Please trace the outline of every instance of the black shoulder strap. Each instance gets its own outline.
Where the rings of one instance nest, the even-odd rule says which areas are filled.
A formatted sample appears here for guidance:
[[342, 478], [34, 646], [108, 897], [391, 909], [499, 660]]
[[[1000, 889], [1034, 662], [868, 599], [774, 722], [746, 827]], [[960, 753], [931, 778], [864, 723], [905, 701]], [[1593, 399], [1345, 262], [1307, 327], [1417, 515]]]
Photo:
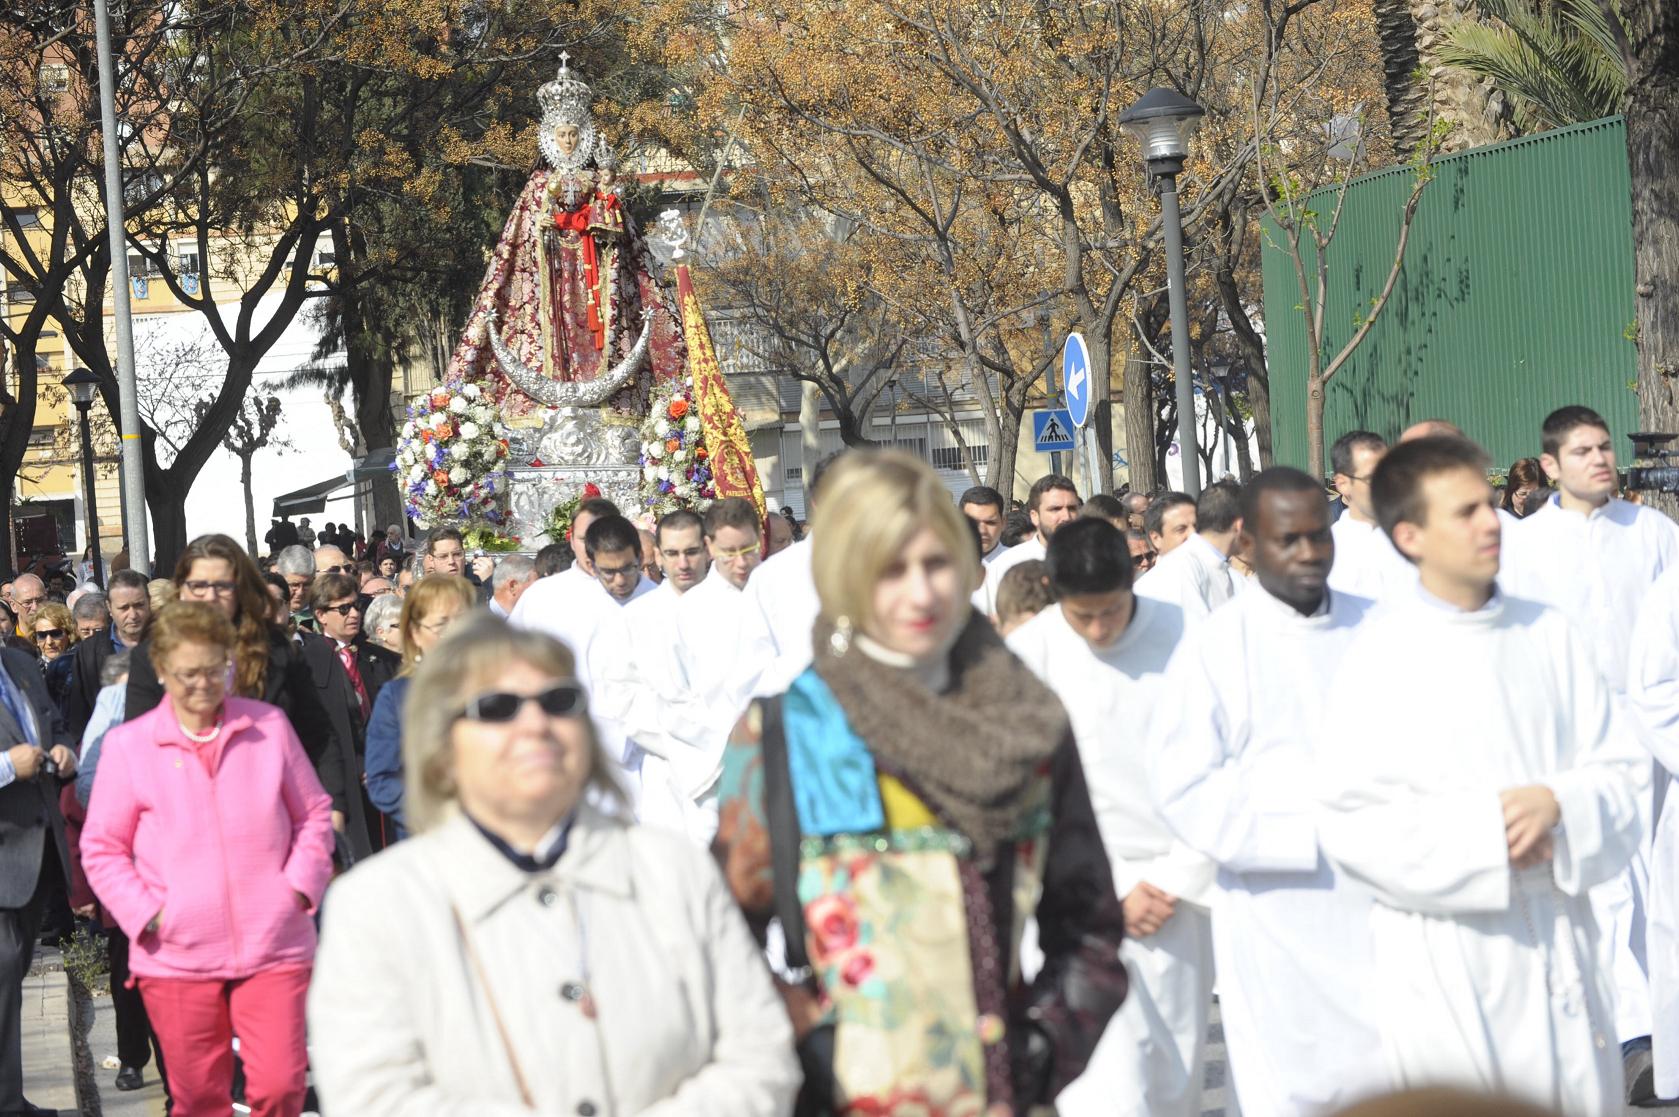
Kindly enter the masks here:
[[770, 842], [774, 897], [774, 913], [781, 926], [786, 941], [785, 958], [788, 968], [797, 970], [809, 968], [803, 912], [797, 892], [802, 834], [794, 801], [782, 707], [783, 699], [778, 696], [764, 701], [761, 743], [765, 793], [765, 806]]

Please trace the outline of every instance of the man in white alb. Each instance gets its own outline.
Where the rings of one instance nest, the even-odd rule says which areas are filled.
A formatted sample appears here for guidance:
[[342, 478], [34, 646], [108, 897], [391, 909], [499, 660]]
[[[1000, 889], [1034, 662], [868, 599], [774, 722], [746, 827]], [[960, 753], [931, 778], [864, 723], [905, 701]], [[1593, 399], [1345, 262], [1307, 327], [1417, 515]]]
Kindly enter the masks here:
[[1419, 588], [1409, 600], [1391, 599], [1364, 624], [1346, 651], [1330, 689], [1312, 771], [1324, 809], [1317, 826], [1322, 849], [1339, 870], [1375, 892], [1370, 921], [1373, 954], [1364, 1001], [1379, 1015], [1383, 1059], [1392, 1089], [1442, 1084], [1517, 1096], [1565, 1114], [1594, 1117], [1623, 1111], [1622, 1066], [1614, 1036], [1613, 985], [1600, 957], [1588, 890], [1621, 874], [1638, 843], [1649, 763], [1585, 646], [1561, 611], [1499, 592], [1500, 526], [1484, 453], [1463, 438], [1427, 437], [1395, 446], [1376, 468], [1372, 491], [1378, 518], [1398, 549], [1419, 567]]
[[1355, 430], [1342, 435], [1330, 449], [1334, 486], [1346, 509], [1331, 527], [1335, 545], [1334, 563], [1328, 582], [1333, 591], [1378, 601], [1395, 592], [1410, 592], [1416, 581], [1415, 568], [1400, 555], [1377, 523], [1369, 488], [1375, 468], [1389, 447], [1380, 436], [1369, 431]]
[[699, 515], [680, 509], [659, 519], [654, 532], [654, 552], [665, 579], [652, 591], [635, 599], [617, 613], [617, 622], [609, 615], [595, 638], [602, 652], [594, 658], [607, 677], [597, 681], [597, 713], [615, 718], [641, 753], [641, 792], [638, 809], [640, 821], [686, 832], [689, 822], [689, 802], [672, 770], [688, 747], [679, 739], [691, 719], [693, 704], [677, 653], [676, 616], [679, 599], [703, 580], [709, 567]]
[[1232, 574], [1229, 560], [1241, 525], [1240, 487], [1235, 481], [1226, 480], [1207, 485], [1194, 508], [1196, 528], [1181, 545], [1161, 554], [1150, 571], [1137, 581], [1137, 594], [1173, 604], [1182, 609], [1185, 625], [1192, 628], [1237, 594], [1239, 577]]
[[[1563, 612], [1586, 641], [1609, 687], [1617, 694], [1625, 694], [1627, 651], [1644, 599], [1662, 573], [1679, 565], [1679, 525], [1658, 511], [1619, 499], [1614, 443], [1603, 417], [1587, 407], [1569, 406], [1551, 413], [1541, 428], [1541, 464], [1557, 489], [1539, 512], [1505, 526], [1509, 544], [1499, 581], [1504, 593], [1540, 601]], [[1616, 987], [1617, 1035], [1626, 1055], [1629, 1101], [1644, 1102], [1654, 1097], [1649, 1054], [1651, 1027], [1645, 942], [1645, 895], [1649, 885], [1648, 840], [1622, 878], [1593, 891], [1592, 898], [1607, 949], [1612, 953]], [[1646, 836], [1653, 830], [1654, 802], [1646, 800]]]
[[819, 526], [821, 487], [828, 468], [843, 455], [834, 455], [817, 463], [810, 476], [810, 500], [807, 509], [808, 522], [803, 539], [762, 563], [748, 582], [742, 603], [743, 615], [737, 670], [739, 678], [757, 680], [752, 685], [752, 696], [781, 694], [813, 661], [812, 633], [820, 608], [811, 571], [815, 529]]
[[1333, 554], [1328, 507], [1319, 483], [1299, 470], [1278, 466], [1251, 478], [1242, 495], [1244, 545], [1253, 563], [1257, 583], [1189, 634], [1169, 666], [1149, 738], [1156, 753], [1151, 774], [1158, 807], [1173, 833], [1217, 863], [1219, 891], [1212, 928], [1223, 1025], [1237, 1099], [1244, 1117], [1311, 1117], [1338, 1109], [1378, 1086], [1376, 1032], [1362, 1012], [1357, 994], [1370, 966], [1367, 898], [1343, 885], [1320, 853], [1307, 777], [1324, 686], [1371, 604], [1326, 590]]
[[984, 584], [971, 596], [974, 607], [984, 615], [995, 619], [995, 604], [997, 588], [1004, 574], [1015, 565], [1026, 561], [1044, 559], [1048, 541], [1059, 527], [1076, 518], [1082, 502], [1071, 480], [1062, 475], [1051, 474], [1040, 478], [1033, 485], [1028, 496], [1027, 511], [1035, 532], [1031, 537], [1008, 549], [984, 567]]
[[1048, 577], [1057, 601], [1007, 637], [1008, 646], [1061, 698], [1071, 721], [1099, 829], [1124, 908], [1125, 940], [1122, 953], [1132, 980], [1124, 1006], [1109, 1023], [1085, 1071], [1055, 1099], [1061, 1117], [1193, 1117], [1201, 1112], [1204, 1047], [1213, 980], [1209, 903], [1214, 870], [1209, 860], [1176, 840], [1158, 814], [1148, 788], [1150, 753], [1148, 719], [1157, 706], [1162, 675], [1184, 629], [1177, 606], [1132, 595], [1131, 564], [1124, 533], [1103, 519], [1083, 518], [1056, 531], [1047, 550]]
[[978, 535], [982, 564], [987, 566], [1011, 549], [1000, 540], [1005, 524], [1005, 509], [1003, 497], [997, 490], [986, 486], [974, 486], [964, 491], [958, 501], [961, 512], [974, 526]]
[[1197, 530], [1197, 508], [1194, 499], [1181, 492], [1167, 491], [1154, 498], [1144, 516], [1144, 529], [1158, 559], [1183, 545]]
[[[584, 546], [572, 571], [539, 580], [522, 594], [508, 621], [516, 626], [543, 632], [565, 643], [575, 655], [578, 680], [593, 694], [596, 678], [606, 678], [605, 664], [622, 650], [618, 641], [596, 641], [606, 619], [615, 617], [621, 607], [657, 588], [641, 572], [640, 537], [635, 525], [623, 516], [608, 514], [591, 520], [583, 537]], [[595, 706], [596, 719], [605, 752], [619, 764], [634, 790], [639, 768], [639, 752], [627, 744], [623, 727]], [[571, 575], [587, 559], [593, 577]]]

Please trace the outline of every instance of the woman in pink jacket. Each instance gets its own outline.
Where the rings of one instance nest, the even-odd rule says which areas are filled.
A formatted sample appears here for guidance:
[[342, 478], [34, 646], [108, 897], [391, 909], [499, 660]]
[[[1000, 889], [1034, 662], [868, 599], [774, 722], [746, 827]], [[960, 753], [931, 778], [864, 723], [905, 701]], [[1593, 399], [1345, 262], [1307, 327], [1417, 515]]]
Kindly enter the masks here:
[[152, 627], [151, 651], [166, 693], [160, 706], [108, 732], [81, 842], [84, 871], [94, 891], [131, 940], [130, 966], [161, 1045], [176, 1117], [226, 1117], [231, 1108], [232, 1035], [239, 1035], [247, 1082], [246, 1099], [257, 1116], [295, 1117], [302, 1112], [306, 1069], [304, 1006], [317, 941], [312, 915], [331, 875], [331, 805], [285, 714], [273, 705], [228, 694], [236, 632], [223, 612], [201, 603], [168, 605]]

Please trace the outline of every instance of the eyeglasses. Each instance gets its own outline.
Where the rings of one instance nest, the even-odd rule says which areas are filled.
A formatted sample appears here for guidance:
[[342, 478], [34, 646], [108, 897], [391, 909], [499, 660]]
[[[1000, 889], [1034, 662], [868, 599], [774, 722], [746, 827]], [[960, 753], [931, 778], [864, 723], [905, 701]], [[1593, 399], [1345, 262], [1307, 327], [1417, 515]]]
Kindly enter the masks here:
[[56, 640], [65, 638], [67, 634], [63, 629], [54, 628], [52, 629], [35, 629], [35, 635], [38, 640], [43, 639], [51, 639]]
[[348, 564], [326, 566], [317, 571], [317, 575], [322, 574], [347, 574], [351, 572], [355, 569], [352, 565]]
[[232, 596], [235, 592], [237, 587], [235, 582], [226, 581], [187, 580], [181, 587], [196, 597], [211, 595], [222, 597]]
[[489, 723], [504, 723], [514, 721], [527, 702], [535, 702], [545, 715], [556, 717], [572, 716], [581, 713], [585, 705], [585, 697], [582, 689], [574, 680], [564, 680], [534, 695], [523, 695], [507, 692], [490, 692], [478, 695], [467, 702], [461, 715], [465, 719]]
[[595, 568], [597, 575], [604, 579], [614, 579], [631, 576], [639, 573], [642, 568], [638, 565], [633, 565], [610, 568], [597, 565]]
[[357, 605], [355, 601], [348, 601], [341, 604], [321, 607], [315, 610], [316, 616], [326, 613], [336, 613], [342, 617], [347, 617], [357, 610]]
[[228, 667], [225, 663], [219, 666], [181, 671], [166, 669], [166, 673], [185, 686], [199, 686], [226, 681]]
[[14, 598], [14, 603], [20, 607], [26, 607], [41, 606], [46, 600], [45, 595], [32, 598]]

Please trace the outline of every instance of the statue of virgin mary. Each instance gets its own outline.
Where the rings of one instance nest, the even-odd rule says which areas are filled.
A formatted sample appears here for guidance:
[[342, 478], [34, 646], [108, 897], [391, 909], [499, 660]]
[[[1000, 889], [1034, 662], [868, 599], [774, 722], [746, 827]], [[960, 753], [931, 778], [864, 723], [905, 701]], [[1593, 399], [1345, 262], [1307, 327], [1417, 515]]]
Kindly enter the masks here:
[[540, 408], [600, 408], [607, 422], [637, 423], [646, 415], [651, 384], [685, 374], [687, 356], [678, 316], [668, 294], [651, 272], [649, 251], [622, 199], [612, 150], [595, 125], [590, 87], [573, 73], [564, 54], [557, 77], [538, 90], [542, 160], [525, 185], [493, 251], [480, 291], [446, 375], [489, 383], [508, 418]]

